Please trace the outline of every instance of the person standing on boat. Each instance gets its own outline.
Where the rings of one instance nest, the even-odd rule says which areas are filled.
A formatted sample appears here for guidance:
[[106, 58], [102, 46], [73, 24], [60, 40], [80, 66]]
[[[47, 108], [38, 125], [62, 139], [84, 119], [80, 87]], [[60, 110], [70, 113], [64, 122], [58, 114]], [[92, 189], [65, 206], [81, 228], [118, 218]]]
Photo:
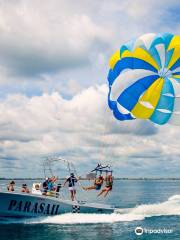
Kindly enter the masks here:
[[78, 180], [77, 179], [74, 175], [74, 173], [71, 173], [70, 175], [65, 181], [63, 185], [64, 187], [68, 181], [69, 190], [71, 194], [71, 200], [74, 201], [75, 199], [76, 191], [75, 184], [76, 184]]
[[45, 180], [42, 185], [43, 187], [43, 189], [42, 194], [45, 195], [47, 194], [48, 190], [48, 182], [49, 180], [47, 176], [45, 179]]

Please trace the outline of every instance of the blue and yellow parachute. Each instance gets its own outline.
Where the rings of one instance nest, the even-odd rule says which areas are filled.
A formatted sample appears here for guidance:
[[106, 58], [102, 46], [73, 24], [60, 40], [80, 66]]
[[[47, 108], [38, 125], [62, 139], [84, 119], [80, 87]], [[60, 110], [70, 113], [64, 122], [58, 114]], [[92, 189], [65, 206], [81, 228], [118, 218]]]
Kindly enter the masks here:
[[180, 36], [178, 36], [166, 33], [157, 35], [151, 33], [143, 35], [135, 40], [121, 46], [119, 50], [114, 53], [109, 62], [110, 68], [108, 76], [109, 88], [108, 100], [109, 106], [113, 112], [114, 116], [119, 120], [144, 119], [148, 119], [157, 124], [164, 124], [168, 122], [180, 125], [180, 43]]

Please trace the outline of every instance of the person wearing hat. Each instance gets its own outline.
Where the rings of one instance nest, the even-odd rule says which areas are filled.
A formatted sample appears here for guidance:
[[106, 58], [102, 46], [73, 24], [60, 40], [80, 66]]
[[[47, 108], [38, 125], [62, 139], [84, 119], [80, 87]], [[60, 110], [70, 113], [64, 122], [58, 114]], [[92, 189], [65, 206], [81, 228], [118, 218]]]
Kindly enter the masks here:
[[27, 184], [22, 184], [21, 192], [26, 193], [30, 193], [30, 191], [27, 186]]
[[48, 191], [48, 187], [49, 179], [50, 178], [46, 177], [44, 182], [43, 183], [42, 187], [43, 185], [43, 189], [42, 194], [45, 195], [46, 195]]
[[63, 185], [64, 187], [65, 185], [68, 181], [69, 190], [71, 194], [71, 200], [74, 201], [75, 199], [76, 191], [75, 184], [76, 184], [78, 180], [77, 179], [74, 175], [74, 173], [71, 173], [69, 177], [68, 176]]
[[15, 183], [15, 181], [10, 181], [9, 186], [8, 184], [7, 189], [10, 193], [11, 192], [15, 191], [14, 187]]

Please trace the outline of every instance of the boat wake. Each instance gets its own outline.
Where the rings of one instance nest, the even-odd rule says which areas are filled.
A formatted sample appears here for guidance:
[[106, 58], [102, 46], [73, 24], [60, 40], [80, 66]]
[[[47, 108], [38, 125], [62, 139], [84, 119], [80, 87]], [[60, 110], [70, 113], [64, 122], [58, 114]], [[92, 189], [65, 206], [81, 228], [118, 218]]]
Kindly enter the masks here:
[[[92, 223], [90, 224], [105, 223], [110, 223], [130, 221], [142, 220], [149, 217], [161, 216], [180, 215], [180, 195], [175, 195], [171, 197], [166, 201], [161, 203], [140, 205], [130, 209], [117, 209], [115, 213], [109, 214], [77, 214], [69, 213], [61, 215], [33, 219], [19, 220], [18, 222], [14, 220], [15, 223], [34, 224], [85, 224]], [[7, 223], [11, 220], [9, 220], [5, 223]]]

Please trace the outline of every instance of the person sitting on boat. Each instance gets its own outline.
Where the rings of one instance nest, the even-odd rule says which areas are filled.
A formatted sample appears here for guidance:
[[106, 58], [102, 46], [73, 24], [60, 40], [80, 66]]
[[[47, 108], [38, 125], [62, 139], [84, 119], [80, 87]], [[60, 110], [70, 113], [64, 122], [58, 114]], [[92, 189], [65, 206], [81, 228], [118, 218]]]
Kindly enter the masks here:
[[58, 179], [54, 176], [48, 179], [48, 190], [46, 194], [46, 195], [51, 196], [56, 196], [56, 188], [55, 183], [57, 180]]
[[11, 192], [15, 191], [14, 187], [15, 185], [15, 181], [11, 181], [7, 187], [7, 189], [10, 193]]
[[74, 201], [75, 199], [76, 191], [75, 184], [76, 184], [78, 180], [74, 175], [74, 173], [71, 173], [70, 175], [65, 181], [63, 185], [64, 187], [68, 181], [69, 190], [71, 194], [71, 200]]
[[50, 178], [49, 177], [48, 186], [48, 191], [55, 191], [56, 189], [55, 185], [55, 181], [54, 177]]
[[27, 184], [22, 184], [21, 192], [26, 193], [30, 193], [30, 191], [27, 186]]
[[47, 185], [48, 183], [48, 191], [51, 191], [53, 186], [52, 179], [50, 178], [49, 177], [48, 181]]
[[99, 196], [103, 194], [104, 192], [104, 197], [106, 197], [110, 190], [111, 192], [113, 184], [113, 179], [112, 175], [108, 175], [106, 178], [106, 185], [101, 191], [98, 195]]
[[51, 179], [52, 183], [52, 191], [56, 191], [56, 187], [57, 189], [56, 184], [58, 178], [55, 176], [54, 175]]
[[98, 190], [100, 190], [103, 184], [104, 179], [103, 176], [100, 175], [98, 178], [95, 178], [94, 185], [92, 186], [87, 187], [83, 187], [84, 190], [95, 190], [93, 189]]
[[42, 195], [42, 193], [40, 189], [40, 185], [42, 184], [38, 183], [33, 183], [32, 192], [32, 194], [41, 195]]

